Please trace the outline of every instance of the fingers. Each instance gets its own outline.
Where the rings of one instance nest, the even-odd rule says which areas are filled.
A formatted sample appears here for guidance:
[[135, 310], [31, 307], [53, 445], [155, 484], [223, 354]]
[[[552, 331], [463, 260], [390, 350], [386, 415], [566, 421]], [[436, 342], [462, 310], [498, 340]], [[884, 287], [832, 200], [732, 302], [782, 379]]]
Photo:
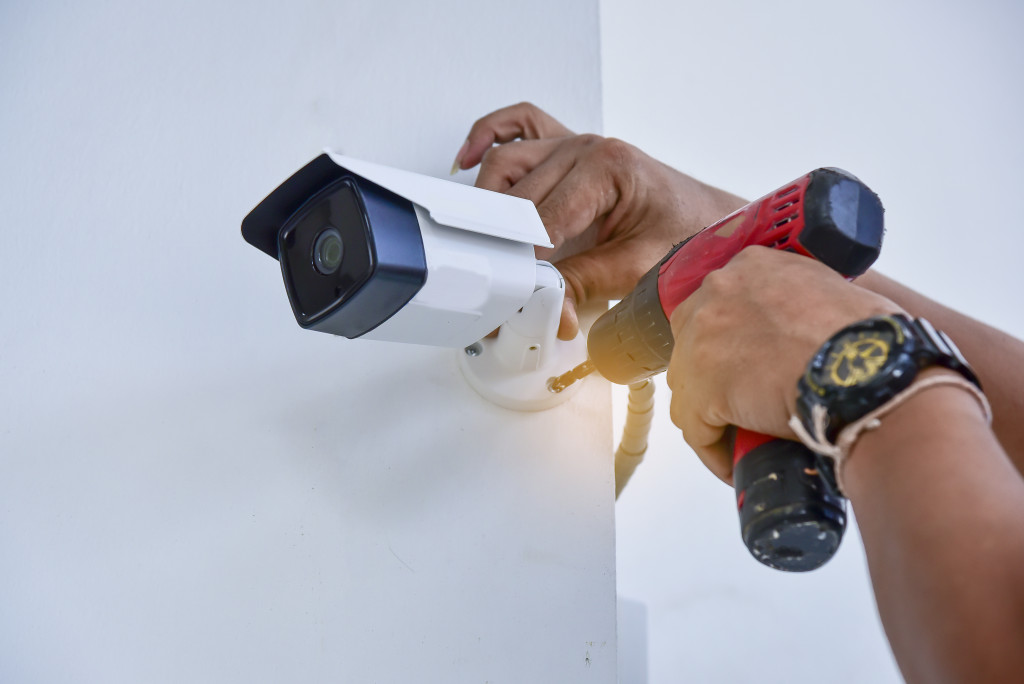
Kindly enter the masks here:
[[693, 393], [687, 393], [684, 387], [677, 384], [672, 389], [670, 413], [673, 422], [682, 432], [684, 438], [707, 468], [717, 477], [727, 484], [732, 484], [732, 452], [727, 435], [728, 424], [723, 424], [708, 417], [700, 411], [694, 401]]
[[693, 331], [694, 315], [701, 310], [700, 302], [703, 293], [699, 290], [677, 307], [670, 320], [675, 340], [675, 346], [666, 377], [671, 392], [670, 415], [673, 422], [682, 432], [685, 440], [708, 469], [717, 477], [727, 484], [732, 485], [733, 463], [729, 421], [719, 416], [722, 412], [713, 410], [714, 399], [701, 388], [702, 374], [709, 370], [693, 351], [692, 339], [686, 334]]
[[[513, 194], [540, 203], [560, 177], [572, 167], [572, 156], [556, 153], [562, 143], [560, 139], [523, 141], [489, 148], [484, 156], [475, 186], [498, 192], [508, 192], [515, 186]], [[523, 184], [526, 178], [539, 170], [540, 174]]]
[[723, 439], [714, 444], [706, 447], [695, 447], [691, 445], [699, 459], [713, 474], [730, 487], [734, 486], [733, 469], [733, 456], [728, 440]]
[[619, 200], [618, 186], [608, 176], [608, 167], [579, 161], [594, 147], [596, 136], [575, 136], [571, 139], [559, 138], [555, 139], [522, 141], [490, 148], [484, 157], [476, 185], [482, 188], [506, 193], [533, 201], [552, 241], [556, 248], [584, 232], [600, 218], [613, 210]]
[[[579, 235], [598, 220], [612, 212], [619, 200], [619, 194], [615, 184], [600, 176], [602, 171], [590, 166], [578, 165], [572, 167], [556, 184], [537, 205], [538, 212], [556, 249], [566, 241]], [[538, 176], [536, 183], [538, 187], [544, 187], [556, 176], [547, 174], [547, 169], [536, 169]]]
[[571, 135], [571, 131], [551, 116], [531, 103], [525, 102], [503, 108], [484, 116], [473, 124], [466, 141], [456, 157], [452, 171], [471, 168], [480, 162], [487, 150], [495, 143], [504, 143], [518, 139], [533, 140]]

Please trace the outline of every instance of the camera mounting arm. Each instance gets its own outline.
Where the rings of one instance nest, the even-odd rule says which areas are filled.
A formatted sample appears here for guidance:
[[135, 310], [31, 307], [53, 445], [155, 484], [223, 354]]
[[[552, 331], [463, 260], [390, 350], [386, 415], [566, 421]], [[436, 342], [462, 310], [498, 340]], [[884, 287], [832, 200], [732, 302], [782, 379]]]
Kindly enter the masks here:
[[586, 357], [585, 337], [580, 335], [568, 342], [556, 338], [565, 292], [564, 279], [549, 262], [536, 261], [536, 288], [528, 301], [499, 328], [496, 336], [487, 337], [465, 348], [459, 355], [459, 365], [467, 381], [481, 396], [503, 407], [518, 410], [541, 410], [553, 407], [570, 397], [548, 390], [549, 380]]

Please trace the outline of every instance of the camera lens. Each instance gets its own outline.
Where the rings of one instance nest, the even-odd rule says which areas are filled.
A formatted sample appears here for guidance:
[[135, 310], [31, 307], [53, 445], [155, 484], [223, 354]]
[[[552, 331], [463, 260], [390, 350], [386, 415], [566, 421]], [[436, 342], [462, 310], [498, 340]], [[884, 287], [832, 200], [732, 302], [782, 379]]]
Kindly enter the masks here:
[[340, 233], [335, 228], [327, 228], [318, 235], [313, 248], [313, 260], [314, 266], [318, 272], [324, 275], [330, 275], [337, 271], [341, 263], [344, 250]]

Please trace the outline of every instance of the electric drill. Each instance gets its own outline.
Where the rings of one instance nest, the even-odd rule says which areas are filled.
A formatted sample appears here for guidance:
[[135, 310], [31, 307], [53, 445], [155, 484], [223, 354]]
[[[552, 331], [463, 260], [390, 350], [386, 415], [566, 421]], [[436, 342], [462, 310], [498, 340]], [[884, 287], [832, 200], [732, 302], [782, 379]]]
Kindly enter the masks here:
[[[746, 246], [760, 245], [813, 257], [850, 279], [864, 273], [879, 255], [883, 233], [883, 209], [879, 198], [857, 178], [837, 168], [820, 168], [740, 209], [677, 245], [641, 279], [635, 289], [594, 323], [588, 338], [589, 366], [616, 384], [632, 384], [667, 369], [674, 342], [669, 320], [674, 309], [700, 286], [707, 273], [722, 267]], [[845, 500], [837, 492], [831, 465], [801, 444], [737, 429], [734, 450], [734, 483], [743, 541], [756, 559], [773, 568], [792, 571], [811, 571], [826, 562], [837, 550], [846, 525]]]

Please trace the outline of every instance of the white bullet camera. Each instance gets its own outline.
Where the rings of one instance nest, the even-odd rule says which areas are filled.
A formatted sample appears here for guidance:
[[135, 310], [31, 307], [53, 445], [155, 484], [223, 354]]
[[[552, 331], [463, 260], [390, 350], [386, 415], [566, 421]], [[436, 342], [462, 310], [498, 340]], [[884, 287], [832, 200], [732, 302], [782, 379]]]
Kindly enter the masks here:
[[[278, 260], [294, 315], [301, 327], [351, 338], [392, 341], [459, 348], [460, 366], [472, 386], [489, 399], [512, 409], [544, 409], [567, 398], [547, 390], [547, 380], [586, 358], [582, 335], [569, 344], [556, 339], [565, 283], [553, 266], [534, 257], [534, 246], [552, 246], [533, 204], [526, 200], [325, 152], [287, 179], [243, 219], [243, 239]], [[481, 339], [497, 328], [497, 338]]]

